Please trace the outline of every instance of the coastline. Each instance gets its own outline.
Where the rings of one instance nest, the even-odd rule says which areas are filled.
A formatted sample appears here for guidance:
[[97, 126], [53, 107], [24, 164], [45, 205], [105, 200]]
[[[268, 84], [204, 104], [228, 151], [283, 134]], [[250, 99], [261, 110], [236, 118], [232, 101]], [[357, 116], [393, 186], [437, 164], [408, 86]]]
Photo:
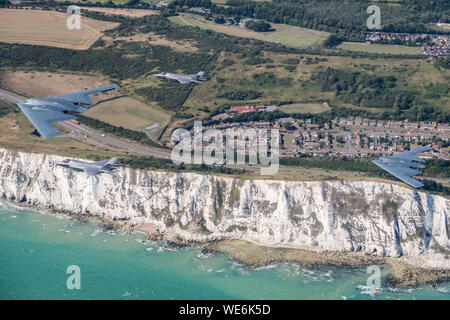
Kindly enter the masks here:
[[293, 248], [258, 244], [243, 240], [234, 240], [224, 239], [202, 242], [183, 239], [178, 236], [172, 236], [159, 230], [154, 224], [134, 224], [127, 221], [114, 221], [106, 217], [89, 214], [79, 214], [57, 210], [38, 205], [34, 205], [24, 202], [6, 200], [7, 202], [16, 206], [33, 210], [42, 210], [53, 215], [63, 215], [74, 221], [99, 223], [104, 230], [118, 230], [129, 233], [141, 233], [146, 235], [148, 239], [158, 242], [165, 241], [177, 247], [197, 247], [208, 253], [216, 253], [228, 255], [232, 259], [253, 269], [264, 267], [274, 263], [285, 262], [295, 263], [301, 267], [310, 268], [328, 266], [355, 268], [365, 266], [376, 265], [382, 268], [389, 268], [391, 272], [383, 284], [396, 288], [408, 288], [423, 285], [437, 287], [440, 283], [450, 280], [450, 270], [438, 268], [423, 268], [408, 262], [400, 258], [387, 257], [361, 252], [332, 251], [314, 248], [315, 249]]

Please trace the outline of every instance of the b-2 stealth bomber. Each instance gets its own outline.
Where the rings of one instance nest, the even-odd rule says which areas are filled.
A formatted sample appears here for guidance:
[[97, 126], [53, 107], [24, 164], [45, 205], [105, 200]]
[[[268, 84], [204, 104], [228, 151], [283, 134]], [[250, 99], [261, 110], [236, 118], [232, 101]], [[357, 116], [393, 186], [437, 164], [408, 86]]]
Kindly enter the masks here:
[[371, 161], [376, 165], [385, 170], [396, 177], [414, 188], [419, 188], [424, 186], [424, 184], [417, 180], [412, 178], [413, 175], [421, 174], [422, 172], [415, 169], [414, 168], [422, 169], [426, 167], [420, 163], [424, 162], [423, 158], [418, 157], [417, 154], [431, 150], [431, 147], [423, 147], [401, 153], [390, 156], [379, 158]]
[[53, 126], [53, 123], [68, 120], [72, 120], [76, 119], [76, 116], [70, 113], [81, 113], [88, 110], [85, 106], [89, 106], [96, 103], [88, 95], [108, 91], [119, 87], [115, 84], [111, 84], [103, 86], [72, 93], [44, 98], [31, 98], [17, 104], [22, 111], [43, 138], [51, 138], [59, 135], [59, 131]]

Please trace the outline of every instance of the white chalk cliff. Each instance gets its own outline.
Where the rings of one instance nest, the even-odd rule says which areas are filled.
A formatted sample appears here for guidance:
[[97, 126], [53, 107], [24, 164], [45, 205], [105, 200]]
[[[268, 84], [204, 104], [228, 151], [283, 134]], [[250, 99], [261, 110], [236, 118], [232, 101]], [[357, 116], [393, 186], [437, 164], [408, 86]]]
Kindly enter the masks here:
[[170, 236], [176, 236], [188, 240], [206, 241], [214, 239], [241, 239], [268, 245], [279, 245], [292, 247], [349, 251], [362, 251], [406, 259], [422, 266], [450, 268], [450, 251], [449, 230], [450, 200], [441, 196], [424, 193], [394, 184], [372, 181], [350, 182], [343, 181], [297, 182], [259, 180], [245, 180], [192, 173], [162, 172], [121, 168], [116, 175], [101, 175], [96, 179], [55, 165], [64, 158], [57, 156], [26, 153], [0, 149], [0, 195], [4, 198], [74, 213], [98, 215], [110, 218], [127, 218], [134, 223], [153, 223]]

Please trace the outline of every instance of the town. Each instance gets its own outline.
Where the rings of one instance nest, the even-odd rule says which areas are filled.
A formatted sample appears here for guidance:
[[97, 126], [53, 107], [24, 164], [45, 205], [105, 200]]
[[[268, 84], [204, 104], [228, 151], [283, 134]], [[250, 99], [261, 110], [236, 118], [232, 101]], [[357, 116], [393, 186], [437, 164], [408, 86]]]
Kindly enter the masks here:
[[366, 157], [388, 155], [409, 150], [415, 146], [430, 145], [432, 150], [423, 154], [424, 158], [434, 158], [450, 160], [450, 124], [431, 122], [387, 121], [366, 119], [358, 117], [333, 119], [330, 123], [316, 124], [310, 119], [281, 118], [273, 121], [227, 122], [222, 120], [231, 119], [233, 114], [240, 114], [252, 112], [272, 111], [276, 110], [277, 106], [269, 106], [257, 105], [255, 106], [245, 106], [231, 107], [225, 112], [211, 118], [220, 123], [202, 127], [204, 130], [213, 129], [225, 130], [231, 128], [236, 130], [243, 129], [278, 129], [280, 133], [280, 157], [297, 157], [305, 155], [311, 156]]
[[370, 45], [373, 42], [377, 42], [399, 44], [409, 44], [422, 45], [422, 53], [425, 55], [437, 56], [444, 55], [450, 55], [450, 35], [428, 34], [395, 33], [383, 32], [366, 32], [366, 44]]

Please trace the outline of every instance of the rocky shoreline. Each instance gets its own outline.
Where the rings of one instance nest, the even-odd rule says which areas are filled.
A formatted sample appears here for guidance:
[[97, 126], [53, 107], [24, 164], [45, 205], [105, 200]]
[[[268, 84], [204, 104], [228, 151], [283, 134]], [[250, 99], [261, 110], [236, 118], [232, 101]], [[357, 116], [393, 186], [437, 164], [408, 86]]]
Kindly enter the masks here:
[[[293, 261], [310, 266], [330, 264], [348, 266], [372, 264], [392, 266], [394, 283], [401, 287], [420, 283], [433, 284], [447, 279], [450, 268], [450, 200], [443, 197], [385, 182], [369, 181], [295, 181], [244, 179], [187, 172], [180, 173], [133, 169], [124, 167], [114, 175], [103, 175], [97, 178], [67, 170], [57, 165], [63, 158], [59, 156], [18, 152], [0, 148], [0, 198], [67, 215], [77, 220], [95, 219], [103, 224], [105, 229], [120, 229], [131, 232], [143, 232], [156, 240], [165, 240], [182, 245], [190, 245], [225, 253], [251, 266], [258, 266], [277, 261]], [[259, 248], [270, 248], [258, 252]]]
[[237, 262], [245, 265], [252, 269], [264, 267], [273, 263], [284, 262], [295, 263], [304, 268], [311, 268], [325, 266], [356, 268], [364, 266], [376, 265], [382, 268], [389, 268], [392, 272], [383, 284], [395, 288], [406, 288], [427, 285], [435, 288], [441, 283], [450, 280], [450, 270], [438, 268], [424, 268], [413, 265], [398, 258], [387, 257], [361, 252], [344, 252], [324, 250], [309, 250], [257, 245], [248, 241], [238, 240], [217, 240], [205, 242], [201, 242], [183, 239], [178, 236], [168, 235], [157, 228], [149, 228], [152, 230], [143, 230], [141, 225], [137, 225], [124, 221], [115, 221], [101, 216], [84, 214], [83, 215], [51, 209], [36, 205], [32, 205], [15, 201], [16, 205], [38, 210], [43, 210], [54, 215], [63, 215], [74, 221], [99, 223], [105, 231], [121, 231], [129, 233], [140, 232], [145, 233], [148, 239], [157, 242], [165, 241], [176, 247], [199, 247], [206, 253], [219, 253], [228, 255]]

